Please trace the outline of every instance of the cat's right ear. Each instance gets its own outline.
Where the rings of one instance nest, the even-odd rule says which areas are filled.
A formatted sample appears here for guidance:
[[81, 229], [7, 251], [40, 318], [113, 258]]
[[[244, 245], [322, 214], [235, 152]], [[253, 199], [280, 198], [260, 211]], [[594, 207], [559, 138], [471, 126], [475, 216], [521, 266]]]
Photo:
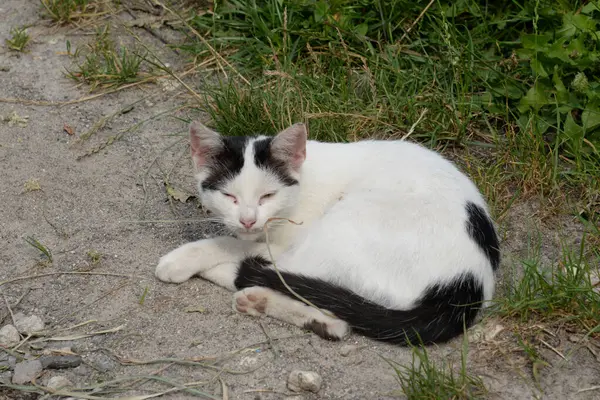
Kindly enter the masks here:
[[222, 141], [220, 135], [216, 132], [203, 125], [202, 123], [196, 121], [191, 124], [189, 129], [192, 158], [197, 169], [201, 169], [209, 163], [213, 155], [218, 152], [222, 145]]

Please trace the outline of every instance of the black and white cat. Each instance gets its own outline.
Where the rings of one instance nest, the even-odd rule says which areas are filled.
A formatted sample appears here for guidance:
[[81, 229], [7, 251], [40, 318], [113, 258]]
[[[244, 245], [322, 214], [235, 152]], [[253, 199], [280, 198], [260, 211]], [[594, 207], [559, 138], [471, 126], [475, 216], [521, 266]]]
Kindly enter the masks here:
[[[324, 338], [341, 339], [352, 330], [370, 337], [399, 344], [422, 341], [426, 343], [446, 341], [460, 334], [474, 322], [478, 311], [493, 295], [499, 259], [498, 239], [484, 200], [474, 184], [451, 163], [438, 154], [418, 145], [403, 141], [364, 141], [346, 144], [337, 144], [308, 141], [305, 124], [295, 124], [273, 137], [224, 137], [197, 122], [190, 126], [191, 147], [202, 204], [220, 218], [236, 237], [223, 236], [186, 244], [161, 257], [155, 275], [162, 281], [179, 283], [197, 275], [235, 292], [233, 303], [237, 311], [256, 316], [264, 314], [313, 331]], [[268, 224], [270, 247], [277, 267], [287, 284], [298, 294], [319, 308], [310, 307], [290, 293], [273, 269], [264, 239], [264, 225], [272, 217], [288, 218], [301, 226], [277, 219]]]

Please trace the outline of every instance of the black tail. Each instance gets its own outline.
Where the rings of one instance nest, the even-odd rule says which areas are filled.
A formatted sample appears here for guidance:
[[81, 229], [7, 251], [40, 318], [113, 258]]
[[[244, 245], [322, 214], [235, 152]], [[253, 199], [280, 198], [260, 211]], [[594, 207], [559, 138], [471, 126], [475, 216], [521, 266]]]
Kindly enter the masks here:
[[[443, 285], [436, 284], [428, 288], [413, 308], [409, 310], [391, 310], [370, 301], [349, 290], [319, 279], [283, 272], [283, 279], [294, 291], [318, 307], [333, 313], [339, 318], [349, 323], [354, 330], [366, 336], [379, 340], [399, 344], [438, 343], [447, 341], [463, 333], [464, 326], [470, 327], [475, 319], [483, 299], [483, 287], [472, 274], [468, 273], [450, 283]], [[241, 263], [235, 283], [238, 289], [254, 286], [268, 287], [294, 298], [283, 284], [273, 269], [269, 267], [271, 263], [262, 257], [249, 257]]]

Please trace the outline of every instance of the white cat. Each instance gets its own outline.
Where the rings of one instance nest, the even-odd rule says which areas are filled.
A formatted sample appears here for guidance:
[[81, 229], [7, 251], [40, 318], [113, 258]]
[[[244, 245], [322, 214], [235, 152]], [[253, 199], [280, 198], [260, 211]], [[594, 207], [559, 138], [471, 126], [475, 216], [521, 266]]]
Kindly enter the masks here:
[[[495, 271], [499, 265], [498, 239], [484, 200], [474, 184], [451, 163], [438, 154], [418, 145], [403, 141], [364, 141], [346, 144], [336, 144], [308, 141], [305, 124], [295, 124], [273, 137], [223, 137], [199, 123], [190, 126], [192, 157], [196, 168], [201, 203], [218, 216], [237, 238], [224, 236], [186, 244], [161, 257], [155, 275], [162, 281], [179, 283], [197, 275], [235, 292], [234, 309], [255, 316], [264, 314], [314, 331], [326, 339], [341, 339], [352, 329], [371, 338], [403, 344], [408, 341], [429, 343], [446, 341], [460, 334], [473, 323], [482, 303], [491, 299], [494, 291]], [[264, 239], [264, 225], [272, 217], [286, 218], [301, 225], [278, 219], [268, 223], [270, 247], [277, 267], [288, 286], [318, 308], [311, 307], [290, 293], [273, 268]]]

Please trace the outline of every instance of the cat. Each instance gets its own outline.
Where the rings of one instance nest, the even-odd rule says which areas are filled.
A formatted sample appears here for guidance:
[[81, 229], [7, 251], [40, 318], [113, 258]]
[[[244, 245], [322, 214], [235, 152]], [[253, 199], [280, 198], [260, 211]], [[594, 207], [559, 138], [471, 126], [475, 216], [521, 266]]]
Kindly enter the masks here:
[[[233, 137], [222, 136], [198, 122], [190, 124], [191, 151], [202, 205], [217, 216], [233, 235], [206, 239], [185, 244], [162, 257], [155, 270], [156, 277], [165, 282], [181, 283], [196, 275], [235, 292], [232, 305], [236, 311], [254, 316], [266, 315], [313, 331], [324, 339], [337, 340], [345, 338], [351, 330], [374, 339], [404, 345], [417, 342], [440, 343], [458, 336], [475, 321], [479, 311], [493, 297], [496, 273], [500, 262], [498, 238], [485, 201], [472, 181], [441, 155], [420, 145], [404, 141], [385, 141], [369, 140], [350, 143], [327, 143], [308, 140], [305, 124], [294, 124], [275, 136]], [[265, 242], [265, 223], [267, 228], [269, 247]], [[300, 300], [295, 293], [312, 304]]]

